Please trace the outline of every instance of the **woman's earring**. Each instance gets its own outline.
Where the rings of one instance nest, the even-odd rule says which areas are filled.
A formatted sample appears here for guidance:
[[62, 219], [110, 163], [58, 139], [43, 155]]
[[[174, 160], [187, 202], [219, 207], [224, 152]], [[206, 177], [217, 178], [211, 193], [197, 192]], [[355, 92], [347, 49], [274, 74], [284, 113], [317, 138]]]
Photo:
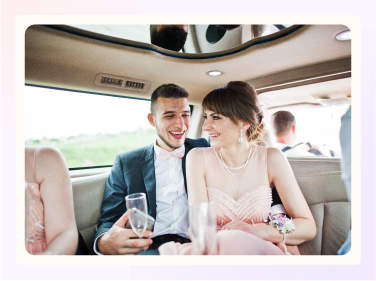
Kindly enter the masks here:
[[240, 130], [241, 134], [241, 135], [238, 141], [239, 143], [243, 143], [242, 132], [243, 134], [243, 129]]

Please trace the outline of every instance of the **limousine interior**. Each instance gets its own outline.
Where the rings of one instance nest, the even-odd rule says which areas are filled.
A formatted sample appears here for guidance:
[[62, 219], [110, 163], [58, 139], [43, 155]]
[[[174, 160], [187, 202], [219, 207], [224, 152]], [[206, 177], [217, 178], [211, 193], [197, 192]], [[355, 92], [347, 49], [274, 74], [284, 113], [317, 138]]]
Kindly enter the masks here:
[[[130, 99], [150, 100], [151, 93], [159, 86], [166, 83], [174, 83], [188, 90], [192, 113], [192, 123], [188, 134], [190, 138], [207, 137], [202, 130], [203, 116], [200, 103], [208, 92], [231, 81], [247, 81], [256, 88], [266, 118], [278, 110], [309, 112], [309, 119], [315, 119], [317, 110], [345, 106], [351, 103], [351, 43], [346, 32], [350, 29], [343, 25], [268, 25], [257, 38], [249, 25], [243, 25], [239, 28], [222, 34], [219, 39], [209, 42], [209, 31], [214, 28], [210, 25], [189, 25], [187, 41], [182, 51], [175, 52], [150, 44], [149, 25], [107, 26], [32, 25], [25, 32], [25, 88], [37, 91], [56, 90], [74, 97], [100, 95], [112, 100], [126, 97]], [[302, 255], [335, 255], [346, 239], [351, 226], [350, 203], [341, 177], [340, 158], [340, 147], [332, 147], [336, 157], [322, 157], [288, 158], [299, 185], [315, 218], [318, 235], [312, 240], [298, 246]], [[92, 242], [100, 215], [101, 203], [106, 181], [111, 168], [111, 163], [100, 164], [87, 160], [87, 165], [69, 164], [68, 155], [61, 149], [70, 169], [74, 199], [74, 205], [77, 226], [84, 239], [89, 252], [93, 255]], [[96, 126], [95, 120], [85, 116], [85, 109], [92, 107], [90, 102], [77, 106], [73, 100], [66, 110], [67, 117], [74, 111], [78, 111], [82, 118], [81, 128]], [[38, 144], [54, 145], [53, 141], [40, 138]], [[101, 31], [117, 29], [123, 32], [103, 33]], [[46, 112], [39, 100], [40, 107], [33, 111]], [[25, 145], [36, 144], [26, 138]], [[133, 140], [133, 146], [141, 145], [137, 140]], [[96, 115], [107, 115], [98, 109]], [[52, 91], [47, 94], [51, 97], [56, 92]], [[272, 138], [266, 144], [272, 146]], [[32, 96], [25, 98], [27, 104]], [[129, 118], [122, 123], [134, 121]], [[116, 156], [111, 154], [112, 162]]]

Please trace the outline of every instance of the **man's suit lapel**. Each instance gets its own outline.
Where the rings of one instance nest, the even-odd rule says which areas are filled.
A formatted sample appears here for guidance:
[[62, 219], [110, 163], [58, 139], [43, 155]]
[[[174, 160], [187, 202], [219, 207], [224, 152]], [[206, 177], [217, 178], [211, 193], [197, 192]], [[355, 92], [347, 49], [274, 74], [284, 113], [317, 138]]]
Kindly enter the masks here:
[[156, 181], [155, 177], [154, 156], [154, 145], [152, 144], [152, 145], [147, 147], [144, 152], [141, 156], [143, 160], [140, 164], [143, 176], [144, 182], [146, 188], [148, 201], [148, 205], [150, 210], [150, 215], [155, 218], [156, 218]]
[[184, 180], [184, 183], [186, 192], [187, 192], [187, 188], [186, 175], [186, 158], [187, 154], [192, 148], [193, 147], [186, 143], [184, 144], [185, 146], [185, 153], [182, 159], [182, 168]]

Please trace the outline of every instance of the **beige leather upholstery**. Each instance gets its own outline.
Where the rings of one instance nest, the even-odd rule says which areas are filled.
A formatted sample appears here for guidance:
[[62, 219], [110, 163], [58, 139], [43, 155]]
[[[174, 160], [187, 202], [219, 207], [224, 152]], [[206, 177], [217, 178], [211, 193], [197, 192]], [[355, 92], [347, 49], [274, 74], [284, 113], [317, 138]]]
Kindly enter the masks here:
[[344, 184], [341, 178], [340, 160], [332, 158], [315, 158], [311, 159], [305, 158], [288, 158], [298, 183], [315, 219], [317, 230], [316, 237], [312, 240], [299, 245], [300, 253], [306, 255], [336, 255], [337, 251], [346, 240], [350, 227], [350, 202], [348, 202], [347, 196]]
[[77, 227], [84, 239], [86, 246], [91, 254], [94, 254], [92, 247], [92, 243], [97, 229], [97, 224], [100, 218], [101, 213], [100, 210], [106, 182], [109, 172], [91, 176], [76, 178], [72, 178], [73, 196], [75, 215]]
[[[317, 236], [312, 240], [299, 245], [300, 253], [306, 255], [335, 255], [339, 248], [346, 240], [350, 227], [350, 204], [347, 199], [345, 187], [341, 179], [340, 164], [340, 160], [332, 158], [289, 158], [290, 163], [296, 177], [298, 183], [308, 203], [316, 222], [317, 230]], [[100, 216], [100, 209], [104, 191], [105, 185], [109, 172], [90, 176], [72, 178], [75, 213], [77, 226], [83, 237], [90, 253], [93, 253], [92, 247], [92, 243]]]

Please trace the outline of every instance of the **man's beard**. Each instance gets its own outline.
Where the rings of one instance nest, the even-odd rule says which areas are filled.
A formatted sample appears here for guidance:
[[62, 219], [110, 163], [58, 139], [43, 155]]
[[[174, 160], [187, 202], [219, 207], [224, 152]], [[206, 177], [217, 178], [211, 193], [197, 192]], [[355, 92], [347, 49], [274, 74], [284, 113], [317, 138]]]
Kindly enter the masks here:
[[175, 149], [179, 148], [180, 147], [175, 147], [168, 142], [168, 141], [163, 138], [159, 132], [159, 130], [157, 124], [154, 125], [156, 125], [157, 133], [157, 134], [162, 141], [169, 147]]

